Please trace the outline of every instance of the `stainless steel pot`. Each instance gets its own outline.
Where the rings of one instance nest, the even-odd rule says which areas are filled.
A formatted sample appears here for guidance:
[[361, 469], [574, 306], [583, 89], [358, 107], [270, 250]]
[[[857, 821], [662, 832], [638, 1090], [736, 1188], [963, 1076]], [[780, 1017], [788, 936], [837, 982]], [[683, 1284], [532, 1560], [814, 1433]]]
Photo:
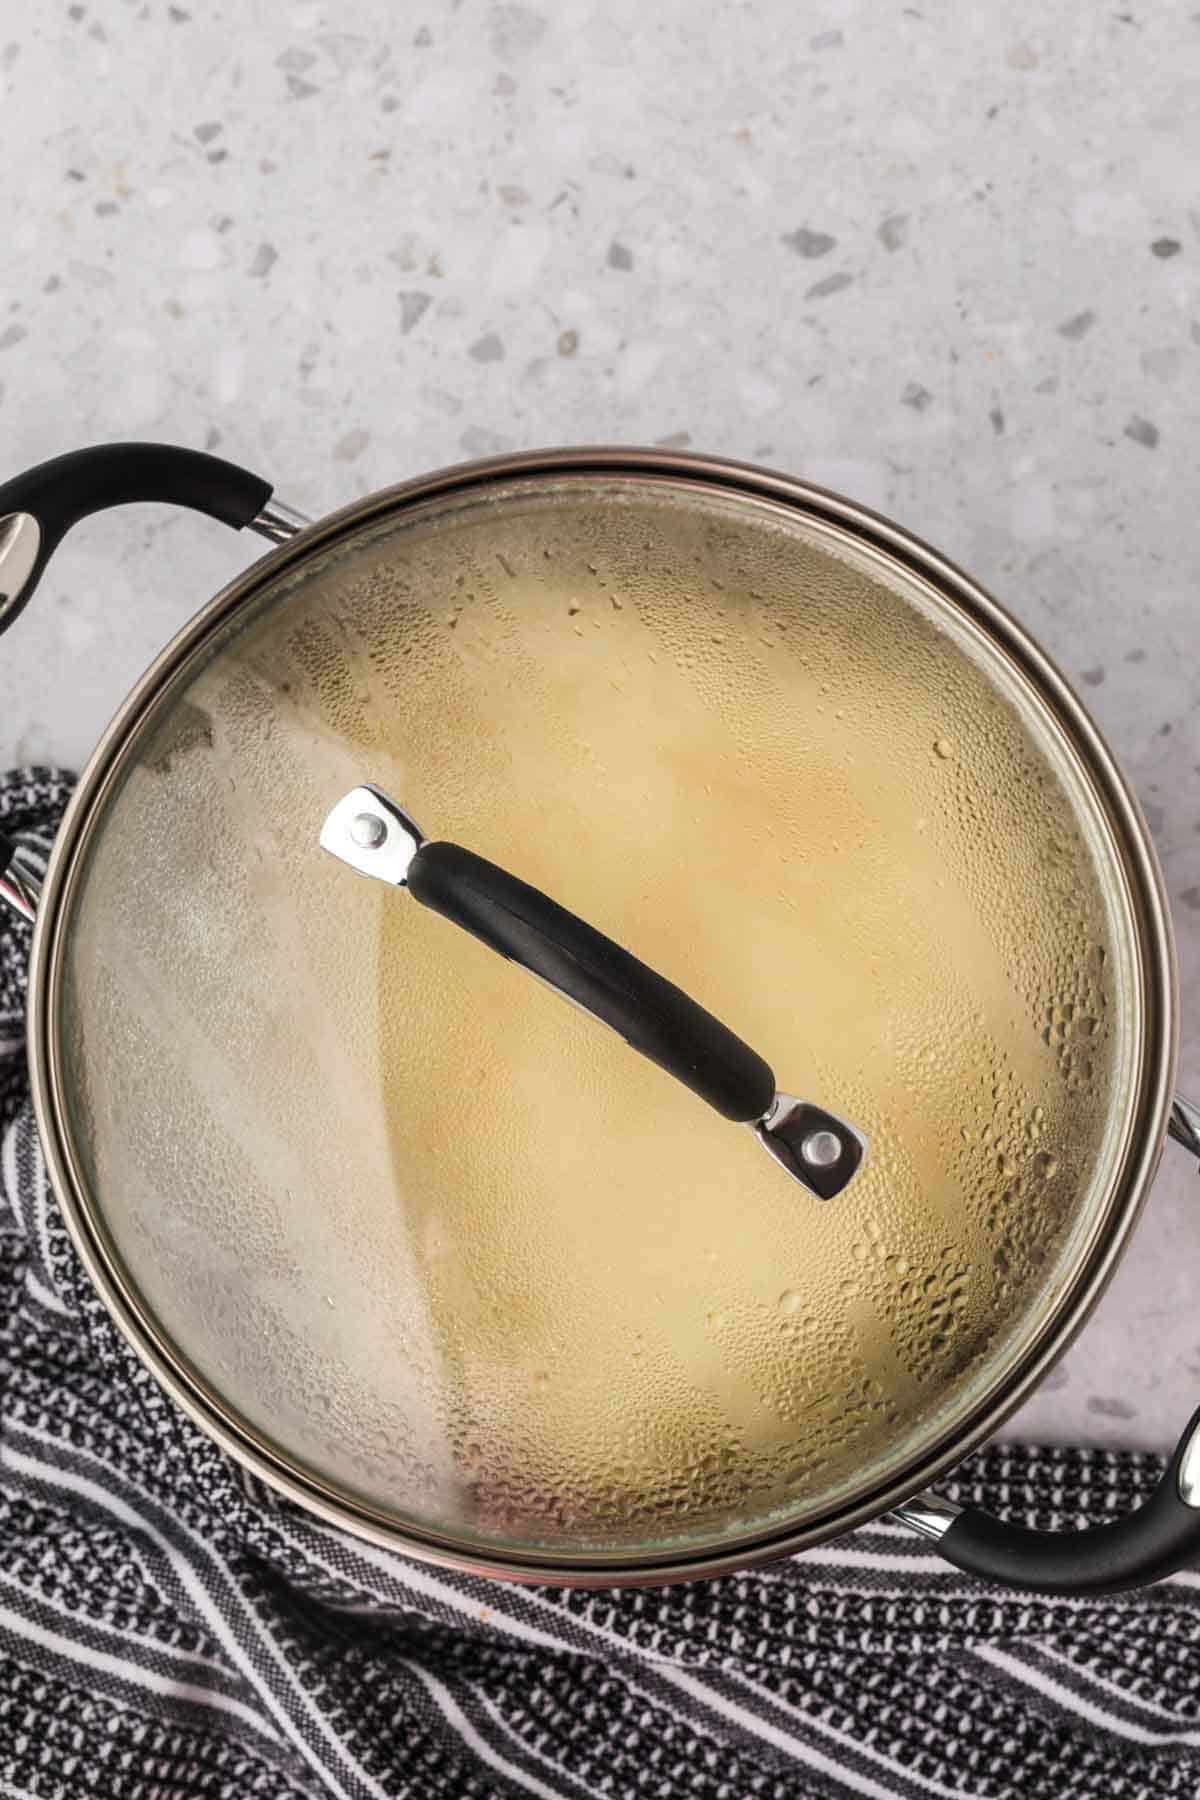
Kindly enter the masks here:
[[[895, 526], [832, 494], [727, 461], [619, 450], [557, 452], [476, 463], [381, 492], [313, 525], [274, 499], [268, 484], [210, 456], [139, 444], [78, 451], [0, 487], [0, 630], [15, 621], [65, 531], [93, 510], [137, 499], [187, 504], [279, 546], [196, 615], [137, 686], [98, 747], [65, 817], [42, 891], [9, 845], [0, 893], [35, 926], [28, 1026], [35, 1106], [52, 1180], [80, 1254], [114, 1318], [164, 1386], [229, 1452], [301, 1504], [377, 1542], [506, 1577], [589, 1585], [688, 1579], [792, 1552], [889, 1509], [964, 1569], [1021, 1585], [1094, 1591], [1158, 1579], [1200, 1551], [1200, 1412], [1150, 1501], [1128, 1520], [1066, 1536], [1021, 1531], [925, 1490], [1018, 1404], [1080, 1326], [1112, 1272], [1169, 1134], [1200, 1156], [1200, 1113], [1173, 1093], [1177, 1000], [1170, 922], [1146, 826], [1093, 722], [1044, 654], [974, 582]], [[528, 972], [607, 1024], [657, 1068], [542, 1003]], [[497, 860], [422, 835], [429, 808], [460, 822]], [[593, 897], [613, 938], [558, 903], [564, 884]], [[750, 1124], [774, 1161], [747, 1161], [730, 1121]]]

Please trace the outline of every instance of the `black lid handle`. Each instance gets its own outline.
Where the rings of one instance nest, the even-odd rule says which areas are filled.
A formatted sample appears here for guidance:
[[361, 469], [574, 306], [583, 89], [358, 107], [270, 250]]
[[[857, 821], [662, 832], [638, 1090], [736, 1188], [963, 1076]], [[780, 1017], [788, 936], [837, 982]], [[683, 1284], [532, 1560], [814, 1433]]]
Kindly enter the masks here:
[[600, 932], [528, 884], [459, 845], [427, 841], [410, 817], [377, 789], [363, 785], [342, 798], [327, 817], [320, 836], [322, 846], [360, 872], [409, 889], [414, 898], [530, 972], [617, 1032], [634, 1048], [683, 1083], [727, 1119], [752, 1124], [765, 1147], [803, 1186], [823, 1198], [832, 1198], [844, 1188], [861, 1164], [865, 1143], [854, 1129], [824, 1109], [777, 1092], [774, 1073], [761, 1056], [684, 992]]

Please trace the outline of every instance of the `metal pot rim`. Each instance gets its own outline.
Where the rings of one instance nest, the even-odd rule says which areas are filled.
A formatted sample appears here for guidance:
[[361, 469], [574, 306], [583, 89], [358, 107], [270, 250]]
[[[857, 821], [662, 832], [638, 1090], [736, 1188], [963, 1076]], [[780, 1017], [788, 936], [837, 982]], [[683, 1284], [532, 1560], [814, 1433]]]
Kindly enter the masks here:
[[[1107, 744], [1051, 659], [1007, 612], [965, 573], [916, 537], [863, 506], [799, 480], [726, 459], [648, 449], [603, 447], [527, 452], [458, 465], [377, 491], [321, 519], [248, 567], [200, 610], [149, 666], [100, 739], [71, 799], [51, 855], [34, 936], [29, 982], [28, 1038], [34, 1109], [49, 1174], [77, 1249], [110, 1314], [141, 1359], [192, 1420], [248, 1470], [326, 1522], [419, 1559], [510, 1580], [588, 1587], [643, 1585], [718, 1575], [794, 1553], [887, 1512], [942, 1476], [1011, 1414], [1075, 1336], [1110, 1279], [1141, 1208], [1161, 1154], [1170, 1110], [1177, 1055], [1177, 988], [1173, 936], [1161, 873], [1141, 812]], [[752, 1533], [707, 1552], [670, 1551], [643, 1557], [509, 1556], [397, 1524], [371, 1507], [350, 1501], [281, 1457], [230, 1412], [185, 1364], [151, 1319], [109, 1252], [72, 1150], [66, 1119], [61, 1051], [55, 1030], [72, 891], [105, 797], [141, 719], [172, 678], [263, 584], [354, 527], [428, 499], [484, 485], [526, 479], [604, 475], [687, 481], [772, 501], [841, 527], [946, 593], [1042, 698], [1102, 805], [1119, 853], [1135, 924], [1143, 1006], [1138, 1101], [1103, 1224], [1023, 1356], [962, 1424], [858, 1502], [796, 1526]]]

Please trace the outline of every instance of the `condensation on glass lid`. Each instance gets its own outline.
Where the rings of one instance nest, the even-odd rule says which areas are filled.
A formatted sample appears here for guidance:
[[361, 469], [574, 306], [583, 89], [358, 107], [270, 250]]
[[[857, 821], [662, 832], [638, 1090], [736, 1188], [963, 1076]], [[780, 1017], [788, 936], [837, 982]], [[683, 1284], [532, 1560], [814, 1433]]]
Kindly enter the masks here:
[[[1108, 1199], [1137, 1044], [1125, 902], [1095, 805], [1044, 715], [945, 600], [816, 518], [677, 482], [575, 476], [471, 490], [396, 514], [275, 582], [148, 721], [108, 802], [73, 920], [65, 1022], [77, 1144], [108, 1235], [146, 1309], [228, 1413], [322, 1483], [410, 1526], [507, 1551], [647, 1553], [820, 1514], [875, 1488], [992, 1392], [1038, 1327]], [[427, 823], [540, 888], [674, 981], [767, 1056], [784, 1084], [862, 1126], [872, 1153], [836, 1203], [813, 1201], [682, 1086], [462, 932], [321, 854], [316, 833], [334, 801], [367, 778]]]

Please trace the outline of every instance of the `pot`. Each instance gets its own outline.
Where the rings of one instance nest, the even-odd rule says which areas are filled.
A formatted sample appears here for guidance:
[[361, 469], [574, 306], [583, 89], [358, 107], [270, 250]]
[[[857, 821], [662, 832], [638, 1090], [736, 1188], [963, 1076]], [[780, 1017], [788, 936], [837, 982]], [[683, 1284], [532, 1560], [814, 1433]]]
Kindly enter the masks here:
[[166, 1390], [233, 1456], [298, 1504], [376, 1543], [500, 1577], [594, 1586], [696, 1578], [791, 1553], [889, 1510], [966, 1571], [1026, 1586], [1094, 1592], [1156, 1580], [1200, 1552], [1200, 1412], [1141, 1511], [1086, 1532], [1032, 1533], [943, 1500], [928, 1487], [1017, 1406], [1087, 1317], [1123, 1249], [1168, 1133], [1200, 1156], [1200, 1112], [1174, 1093], [1177, 999], [1171, 926], [1146, 825], [1095, 725], [1042, 650], [978, 585], [904, 531], [848, 501], [760, 469], [672, 453], [584, 449], [476, 462], [383, 491], [313, 524], [275, 499], [268, 483], [215, 458], [176, 448], [116, 444], [56, 459], [0, 487], [0, 629], [16, 620], [64, 532], [98, 508], [150, 499], [190, 506], [275, 545], [183, 628], [118, 712], [77, 787], [40, 888], [15, 846], [4, 848], [3, 898], [35, 924], [28, 1019], [34, 1103], [50, 1176], [79, 1252], [112, 1316]]

